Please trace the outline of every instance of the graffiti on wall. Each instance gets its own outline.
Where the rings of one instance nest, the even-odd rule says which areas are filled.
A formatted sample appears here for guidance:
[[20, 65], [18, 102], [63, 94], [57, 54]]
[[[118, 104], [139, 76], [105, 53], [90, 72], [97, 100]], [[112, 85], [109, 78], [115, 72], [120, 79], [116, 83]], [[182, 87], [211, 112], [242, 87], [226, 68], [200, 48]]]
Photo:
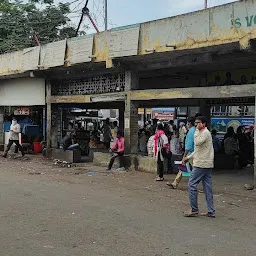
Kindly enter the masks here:
[[247, 16], [243, 18], [236, 18], [235, 20], [231, 20], [232, 27], [238, 28], [245, 27], [253, 27], [251, 26], [256, 25], [256, 15], [250, 15], [252, 16]]

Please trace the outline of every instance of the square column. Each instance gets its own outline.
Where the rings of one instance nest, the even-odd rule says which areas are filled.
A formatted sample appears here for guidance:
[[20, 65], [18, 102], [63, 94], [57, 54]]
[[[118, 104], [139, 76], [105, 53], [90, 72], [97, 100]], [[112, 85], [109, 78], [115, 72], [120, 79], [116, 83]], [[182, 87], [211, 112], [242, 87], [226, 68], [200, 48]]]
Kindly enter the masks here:
[[[138, 152], [138, 104], [130, 99], [130, 91], [133, 90], [138, 89], [139, 85], [139, 80], [138, 73], [135, 71], [131, 71], [129, 70], [125, 72], [125, 91], [127, 92], [127, 96], [125, 101], [124, 114], [124, 127], [125, 149], [125, 153], [129, 154], [137, 154]], [[122, 113], [119, 114], [122, 115]]]
[[0, 107], [0, 145], [4, 145], [5, 144], [4, 131], [4, 107]]
[[210, 128], [211, 124], [211, 106], [206, 103], [206, 100], [200, 100], [200, 113], [207, 118], [208, 126], [207, 124], [208, 128]]
[[47, 141], [47, 149], [52, 148], [57, 148], [58, 146], [58, 124], [57, 120], [58, 116], [58, 108], [56, 104], [52, 104], [51, 101], [51, 85], [50, 81], [47, 81], [46, 86], [46, 95], [47, 109], [46, 107], [47, 117], [46, 133]]
[[133, 154], [137, 154], [138, 152], [138, 105], [134, 102], [132, 102], [127, 96], [127, 100], [125, 102], [124, 121], [124, 128], [125, 148], [125, 153], [129, 154], [129, 153]]

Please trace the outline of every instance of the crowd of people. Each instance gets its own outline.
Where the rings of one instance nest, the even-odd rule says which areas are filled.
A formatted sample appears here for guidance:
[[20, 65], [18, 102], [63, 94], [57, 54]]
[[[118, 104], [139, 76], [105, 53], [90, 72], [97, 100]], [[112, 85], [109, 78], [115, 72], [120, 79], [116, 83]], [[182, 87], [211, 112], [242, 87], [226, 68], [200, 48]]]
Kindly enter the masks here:
[[[173, 182], [166, 183], [173, 189], [177, 188], [185, 172], [189, 174], [188, 190], [191, 209], [183, 213], [185, 217], [193, 217], [199, 215], [198, 202], [197, 203], [198, 191], [197, 186], [201, 181], [205, 195], [208, 211], [202, 215], [209, 217], [215, 217], [215, 211], [213, 203], [212, 180], [211, 176], [214, 165], [214, 156], [218, 154], [224, 153], [231, 156], [238, 161], [240, 168], [246, 167], [249, 164], [253, 164], [254, 160], [254, 125], [250, 125], [247, 130], [242, 126], [238, 127], [236, 133], [233, 127], [229, 127], [222, 142], [218, 139], [216, 130], [209, 131], [207, 127], [207, 119], [200, 114], [196, 114], [195, 117], [188, 117], [187, 124], [179, 123], [179, 130], [172, 120], [168, 123], [161, 123], [154, 119], [151, 124], [148, 123], [145, 128], [139, 131], [139, 150], [155, 158], [157, 165], [157, 174], [156, 181], [164, 181], [164, 160], [168, 159], [168, 170], [171, 174], [173, 168], [172, 163], [172, 154], [183, 155], [182, 160], [179, 166], [179, 170]], [[125, 142], [123, 134], [116, 122], [113, 135], [110, 126], [108, 118], [102, 128], [104, 144], [111, 154], [111, 158], [107, 170], [111, 170], [116, 158], [123, 156], [125, 151]], [[23, 156], [24, 154], [23, 148], [19, 143], [20, 126], [14, 117], [10, 130], [10, 138], [9, 143], [3, 157], [6, 157], [11, 146], [14, 142], [18, 146]], [[70, 131], [62, 141], [61, 146], [65, 150], [74, 145], [72, 134]], [[82, 127], [77, 127], [77, 130], [82, 129]], [[109, 144], [114, 141], [113, 146]]]
[[[212, 136], [207, 127], [207, 119], [199, 113], [194, 117], [190, 117], [187, 121], [187, 130], [183, 124], [180, 125], [179, 131], [182, 135], [179, 134], [179, 139], [180, 147], [184, 148], [184, 152], [181, 165], [180, 166], [179, 171], [173, 183], [166, 183], [173, 188], [177, 188], [178, 184], [182, 178], [184, 172], [190, 173], [188, 185], [189, 198], [191, 209], [184, 212], [184, 217], [193, 217], [199, 215], [198, 200], [198, 185], [201, 181], [205, 195], [208, 211], [200, 214], [209, 217], [215, 217], [215, 211], [213, 202], [212, 181], [212, 170], [214, 166], [214, 152]], [[170, 129], [167, 130], [162, 123], [158, 123], [156, 132], [154, 136], [154, 144], [153, 152], [157, 165], [157, 176], [156, 181], [164, 181], [163, 172], [163, 167], [164, 159], [171, 155], [170, 142], [166, 133], [170, 132]], [[175, 131], [175, 127], [171, 128]]]
[[241, 168], [245, 167], [249, 164], [253, 164], [254, 160], [254, 126], [252, 123], [247, 130], [245, 127], [241, 126], [238, 127], [236, 133], [233, 127], [229, 127], [226, 134], [225, 134], [223, 142], [220, 148], [220, 152], [223, 152], [227, 155], [233, 156], [238, 159], [239, 168]]

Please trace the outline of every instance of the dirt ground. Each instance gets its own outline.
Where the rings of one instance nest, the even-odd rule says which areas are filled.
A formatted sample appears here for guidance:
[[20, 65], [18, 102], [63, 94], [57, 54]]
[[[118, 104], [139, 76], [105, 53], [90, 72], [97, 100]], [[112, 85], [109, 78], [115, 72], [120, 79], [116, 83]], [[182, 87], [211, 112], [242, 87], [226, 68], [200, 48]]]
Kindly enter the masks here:
[[[219, 172], [214, 174], [214, 196], [217, 219], [210, 219], [205, 217], [189, 218], [184, 218], [182, 212], [189, 209], [186, 187], [186, 180], [184, 179], [179, 190], [172, 190], [163, 182], [155, 182], [152, 174], [136, 172], [108, 172], [103, 168], [85, 164], [75, 167], [68, 168], [44, 159], [40, 156], [28, 156], [23, 159], [19, 158], [0, 159], [1, 212], [0, 217], [0, 255], [6, 256], [55, 255], [87, 255], [91, 256], [108, 255], [151, 255], [155, 256], [174, 255], [255, 255], [256, 247], [255, 241], [256, 221], [255, 209], [256, 203], [255, 199], [256, 195], [255, 190], [249, 191], [244, 190], [243, 185], [252, 180], [252, 173], [250, 169], [238, 172]], [[205, 211], [204, 193], [199, 193], [199, 202], [201, 211]], [[166, 181], [174, 179], [174, 175], [167, 175]]]

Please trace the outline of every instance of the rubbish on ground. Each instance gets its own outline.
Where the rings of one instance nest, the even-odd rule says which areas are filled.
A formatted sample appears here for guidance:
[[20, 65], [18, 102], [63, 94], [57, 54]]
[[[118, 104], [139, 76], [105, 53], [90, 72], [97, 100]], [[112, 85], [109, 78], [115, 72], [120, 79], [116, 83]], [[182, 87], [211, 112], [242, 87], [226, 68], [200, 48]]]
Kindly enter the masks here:
[[64, 168], [67, 168], [76, 167], [76, 164], [70, 163], [72, 162], [63, 161], [58, 159], [54, 159], [54, 161], [53, 159], [54, 165], [59, 165]]
[[74, 211], [73, 213], [72, 211], [72, 215], [75, 215]]
[[229, 203], [227, 204], [233, 205], [237, 207], [241, 207], [237, 204], [235, 203]]
[[244, 187], [246, 190], [253, 190], [254, 188], [254, 186], [250, 184], [245, 184]]
[[93, 171], [91, 171], [87, 173], [89, 174], [87, 175], [95, 175], [97, 173]]
[[39, 172], [29, 172], [30, 175], [41, 175], [43, 173]]
[[125, 168], [123, 167], [119, 168], [117, 168], [116, 171], [119, 172], [125, 171]]
[[44, 248], [54, 248], [54, 247], [49, 245], [45, 245]]

